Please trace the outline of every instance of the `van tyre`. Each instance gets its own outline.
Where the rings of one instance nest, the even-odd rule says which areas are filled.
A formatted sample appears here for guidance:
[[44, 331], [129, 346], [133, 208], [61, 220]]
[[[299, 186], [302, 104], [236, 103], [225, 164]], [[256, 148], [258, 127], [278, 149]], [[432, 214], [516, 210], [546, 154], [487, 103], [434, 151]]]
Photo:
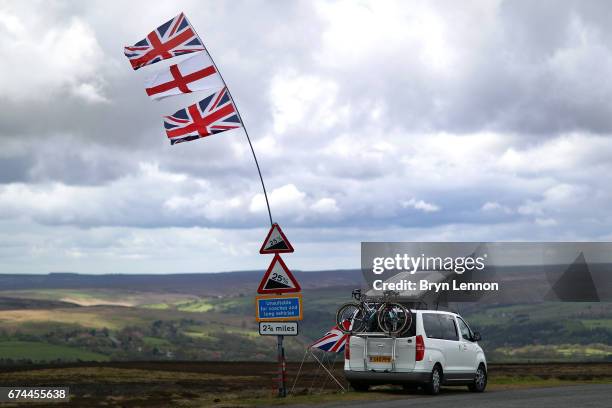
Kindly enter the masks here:
[[369, 385], [364, 383], [359, 383], [351, 382], [350, 385], [351, 389], [358, 392], [367, 392], [369, 389]]
[[482, 392], [485, 390], [487, 383], [487, 373], [485, 368], [483, 364], [480, 364], [475, 374], [473, 383], [468, 386], [469, 390], [473, 392]]
[[439, 394], [442, 381], [442, 371], [439, 365], [435, 365], [433, 369], [431, 374], [429, 383], [426, 384], [425, 389], [427, 393], [431, 395], [435, 395]]

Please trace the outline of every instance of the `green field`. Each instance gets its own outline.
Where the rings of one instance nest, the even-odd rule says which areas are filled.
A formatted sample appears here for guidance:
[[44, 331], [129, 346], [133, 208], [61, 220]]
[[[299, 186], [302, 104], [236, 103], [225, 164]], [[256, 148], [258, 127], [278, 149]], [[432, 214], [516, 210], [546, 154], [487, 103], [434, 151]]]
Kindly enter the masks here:
[[161, 338], [152, 337], [148, 336], [144, 336], [142, 340], [145, 344], [156, 347], [161, 346], [169, 346], [170, 344], [171, 343], [166, 340]]
[[145, 292], [130, 290], [121, 290], [99, 289], [48, 289], [5, 291], [0, 291], [0, 297], [7, 296], [5, 297], [45, 300], [49, 300], [60, 301], [85, 306], [108, 305], [125, 306], [130, 307], [135, 306], [172, 304], [197, 300], [197, 297], [188, 294], [184, 294], [149, 292]]
[[165, 303], [154, 303], [152, 304], [148, 304], [140, 305], [141, 308], [157, 310], [166, 310], [170, 308], [170, 305]]
[[200, 313], [209, 311], [214, 309], [214, 305], [210, 302], [206, 300], [202, 299], [203, 300], [196, 300], [180, 302], [175, 304], [176, 308], [180, 311], [193, 312]]

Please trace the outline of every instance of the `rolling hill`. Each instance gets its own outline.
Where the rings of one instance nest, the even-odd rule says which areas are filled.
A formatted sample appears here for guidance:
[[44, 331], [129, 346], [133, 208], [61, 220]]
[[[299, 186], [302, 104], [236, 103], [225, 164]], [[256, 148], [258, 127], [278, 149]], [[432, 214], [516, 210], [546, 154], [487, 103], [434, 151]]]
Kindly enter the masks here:
[[[5, 364], [27, 361], [188, 360], [274, 360], [274, 339], [259, 336], [254, 318], [254, 290], [259, 282], [262, 271], [209, 274], [143, 275], [84, 275], [68, 273], [54, 273], [46, 275], [0, 275], [0, 361]], [[455, 303], [449, 307], [462, 313], [483, 336], [483, 343], [491, 361], [612, 361], [612, 310], [607, 303], [510, 302], [505, 296], [502, 302]], [[288, 359], [300, 359], [305, 346], [320, 336], [334, 324], [335, 311], [340, 304], [350, 300], [350, 291], [362, 283], [360, 270], [344, 271], [295, 272], [303, 288], [305, 317], [300, 324], [300, 336], [286, 340]], [[516, 275], [512, 291], [520, 291], [527, 276]]]

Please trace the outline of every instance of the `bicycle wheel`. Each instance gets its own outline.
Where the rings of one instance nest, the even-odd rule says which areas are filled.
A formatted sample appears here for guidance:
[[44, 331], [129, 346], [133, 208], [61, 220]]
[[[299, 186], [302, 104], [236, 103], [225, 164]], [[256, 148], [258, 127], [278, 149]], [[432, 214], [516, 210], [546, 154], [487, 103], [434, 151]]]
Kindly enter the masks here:
[[397, 335], [403, 331], [412, 317], [409, 311], [402, 305], [398, 303], [385, 303], [378, 309], [378, 324], [381, 330], [388, 335], [393, 336]]
[[359, 304], [355, 303], [348, 303], [341, 306], [338, 310], [336, 316], [336, 322], [339, 329], [344, 333], [361, 332], [365, 329], [366, 325], [365, 313]]

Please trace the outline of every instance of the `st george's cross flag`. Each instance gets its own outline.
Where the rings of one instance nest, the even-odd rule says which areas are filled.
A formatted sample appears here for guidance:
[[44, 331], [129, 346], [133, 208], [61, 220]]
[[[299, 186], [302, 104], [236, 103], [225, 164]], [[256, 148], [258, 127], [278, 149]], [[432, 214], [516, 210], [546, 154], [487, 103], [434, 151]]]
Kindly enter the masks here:
[[212, 90], [223, 88], [224, 84], [216, 70], [214, 64], [206, 51], [195, 54], [177, 64], [172, 65], [146, 79], [146, 93], [153, 99], [157, 100], [174, 95], [185, 93], [190, 93], [195, 91]]
[[205, 50], [204, 46], [197, 35], [195, 31], [183, 13], [160, 26], [146, 36], [146, 38], [138, 42], [132, 46], [126, 46], [124, 50], [125, 55], [129, 60], [134, 70], [136, 70], [144, 66], [177, 56], [200, 51]]
[[229, 96], [227, 89], [224, 87], [218, 91], [210, 95], [199, 102], [186, 108], [180, 110], [173, 114], [164, 118], [164, 124], [167, 136], [172, 145], [205, 137], [217, 133], [219, 133], [241, 127], [241, 123]]

